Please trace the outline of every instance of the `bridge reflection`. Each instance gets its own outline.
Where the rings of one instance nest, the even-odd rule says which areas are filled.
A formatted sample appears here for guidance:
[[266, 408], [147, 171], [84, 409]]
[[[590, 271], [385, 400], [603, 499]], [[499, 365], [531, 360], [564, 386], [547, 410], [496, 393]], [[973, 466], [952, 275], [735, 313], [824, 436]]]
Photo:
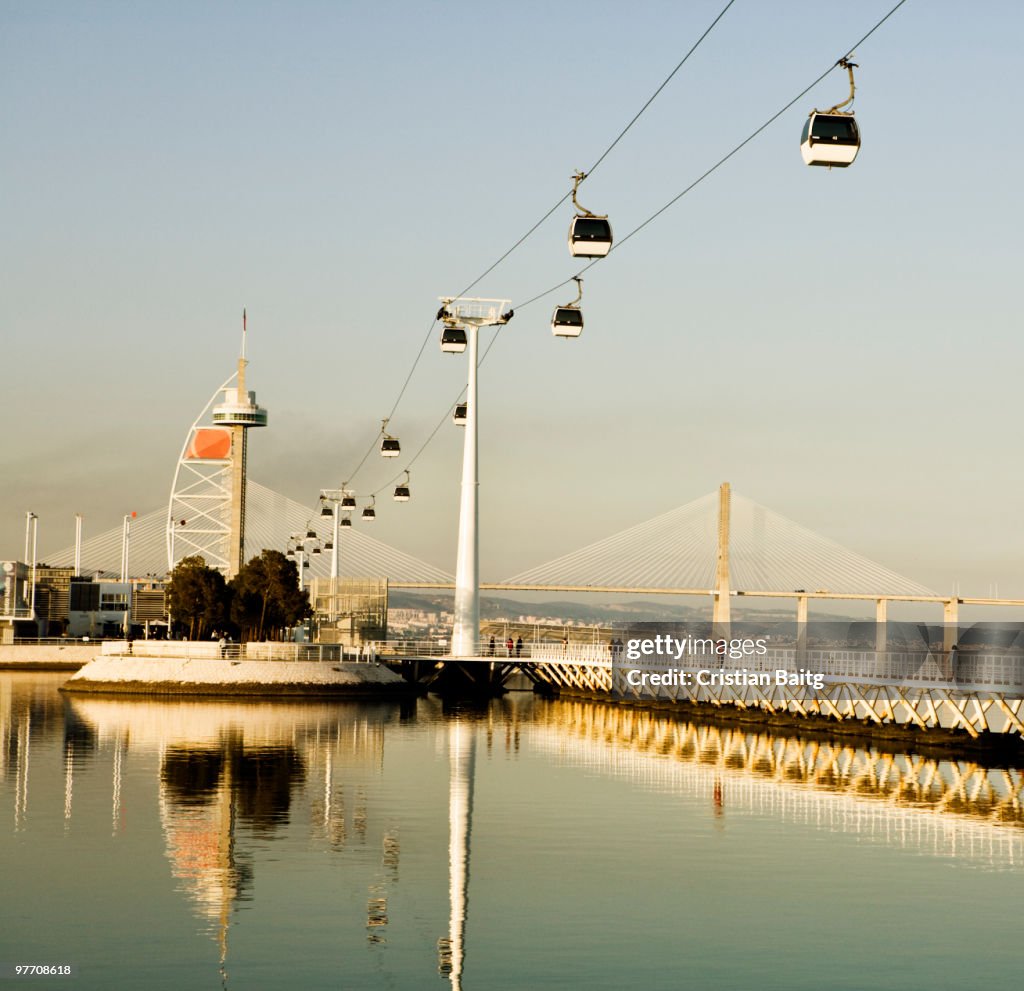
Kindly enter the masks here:
[[909, 753], [891, 753], [841, 742], [825, 742], [694, 723], [640, 709], [579, 701], [538, 702], [529, 725], [529, 743], [563, 763], [630, 779], [643, 787], [700, 798], [719, 819], [724, 813], [761, 815], [857, 835], [862, 838], [939, 856], [975, 858], [995, 866], [1024, 865], [1024, 774], [1020, 769], [986, 767], [972, 761], [932, 759]]

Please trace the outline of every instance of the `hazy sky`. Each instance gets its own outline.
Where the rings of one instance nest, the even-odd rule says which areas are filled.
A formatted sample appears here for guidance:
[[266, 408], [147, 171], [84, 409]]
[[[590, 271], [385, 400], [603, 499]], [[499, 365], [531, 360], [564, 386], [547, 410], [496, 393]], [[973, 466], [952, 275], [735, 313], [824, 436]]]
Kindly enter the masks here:
[[[395, 400], [443, 295], [461, 291], [567, 192], [571, 173], [594, 162], [721, 9], [725, 0], [623, 3], [127, 3], [0, 0], [0, 352], [4, 422], [0, 461], [0, 558], [21, 556], [26, 510], [38, 512], [42, 553], [72, 543], [75, 511], [85, 512], [87, 536], [165, 504], [185, 430], [234, 365], [243, 305], [249, 313], [249, 383], [270, 413], [270, 428], [250, 435], [250, 476], [302, 501], [349, 478]], [[861, 154], [850, 170], [806, 168], [797, 147], [806, 113], [845, 98], [846, 76], [837, 70], [722, 168], [585, 276], [583, 337], [571, 342], [551, 338], [551, 309], [574, 295], [565, 288], [518, 310], [481, 370], [482, 577], [499, 579], [732, 483], [736, 491], [940, 591], [1024, 596], [1018, 389], [1022, 351], [1015, 293], [1021, 270], [1020, 128], [1007, 125], [1019, 79], [1024, 7], [1012, 1], [911, 0], [856, 52]], [[686, 187], [847, 51], [896, 1], [740, 0], [580, 192], [583, 205], [608, 215], [620, 239]], [[462, 431], [447, 423], [412, 467], [412, 502], [398, 506], [382, 491], [374, 535], [453, 571]], [[392, 484], [465, 383], [466, 359], [441, 354], [434, 333], [390, 427], [404, 445], [398, 464], [372, 456], [352, 484], [361, 495]], [[579, 271], [564, 242], [571, 209], [566, 204], [473, 292], [522, 302]]]

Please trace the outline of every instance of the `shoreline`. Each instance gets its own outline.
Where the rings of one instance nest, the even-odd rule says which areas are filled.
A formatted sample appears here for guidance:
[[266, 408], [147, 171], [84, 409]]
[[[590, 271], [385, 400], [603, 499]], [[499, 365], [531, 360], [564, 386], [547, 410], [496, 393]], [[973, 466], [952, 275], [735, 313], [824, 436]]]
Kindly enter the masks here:
[[415, 696], [421, 689], [385, 667], [375, 663], [300, 661], [244, 661], [206, 658], [190, 659], [183, 658], [111, 655], [96, 657], [59, 688], [64, 693], [92, 693], [145, 696], [216, 696], [307, 697], [313, 698], [334, 697], [382, 698]]
[[405, 682], [399, 686], [376, 684], [269, 684], [257, 682], [216, 683], [212, 684], [180, 682], [122, 681], [91, 681], [67, 682], [57, 689], [69, 695], [83, 694], [113, 696], [131, 695], [139, 696], [223, 698], [241, 697], [271, 699], [281, 697], [294, 701], [299, 698], [321, 701], [325, 698], [344, 698], [386, 700], [420, 695], [415, 685]]

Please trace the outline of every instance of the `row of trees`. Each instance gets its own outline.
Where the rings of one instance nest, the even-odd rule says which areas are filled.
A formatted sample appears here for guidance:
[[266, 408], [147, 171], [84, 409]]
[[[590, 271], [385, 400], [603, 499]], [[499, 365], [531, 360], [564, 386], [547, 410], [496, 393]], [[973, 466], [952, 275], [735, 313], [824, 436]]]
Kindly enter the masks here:
[[231, 634], [243, 641], [281, 638], [286, 628], [294, 626], [313, 612], [307, 596], [298, 586], [298, 572], [295, 562], [278, 551], [264, 550], [261, 555], [250, 560], [229, 583], [220, 572], [208, 566], [201, 556], [184, 557], [172, 571], [166, 588], [167, 606], [174, 625], [174, 631], [191, 639], [205, 639], [216, 634]]

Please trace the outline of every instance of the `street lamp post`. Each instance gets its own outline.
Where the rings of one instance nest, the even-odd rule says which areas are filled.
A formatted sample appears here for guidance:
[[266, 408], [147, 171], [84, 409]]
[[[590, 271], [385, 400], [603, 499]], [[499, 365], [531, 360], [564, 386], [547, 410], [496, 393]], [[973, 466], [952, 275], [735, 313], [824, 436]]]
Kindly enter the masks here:
[[82, 535], [83, 513], [75, 513], [76, 526], [75, 531], [75, 544], [74, 573], [76, 577], [81, 576], [81, 551]]
[[476, 655], [479, 649], [479, 519], [478, 496], [479, 485], [478, 464], [478, 332], [481, 327], [506, 324], [512, 315], [509, 300], [498, 300], [442, 298], [442, 313], [446, 322], [466, 328], [469, 362], [467, 389], [467, 414], [465, 426], [458, 543], [451, 657], [468, 657]]
[[36, 618], [35, 610], [37, 575], [37, 544], [38, 516], [32, 511], [26, 513], [26, 534], [25, 557], [26, 563], [31, 562], [30, 614], [33, 622]]
[[[134, 511], [125, 515], [123, 519], [122, 548], [121, 573], [120, 580], [123, 585], [128, 586], [129, 580], [129, 551], [131, 522], [138, 514]], [[131, 629], [131, 619], [132, 601], [131, 588], [127, 587], [125, 593], [125, 616], [123, 626], [126, 639]]]
[[129, 555], [130, 533], [131, 522], [137, 515], [135, 511], [128, 514], [123, 517], [122, 546], [121, 569], [120, 581], [123, 583], [128, 583], [129, 567]]

